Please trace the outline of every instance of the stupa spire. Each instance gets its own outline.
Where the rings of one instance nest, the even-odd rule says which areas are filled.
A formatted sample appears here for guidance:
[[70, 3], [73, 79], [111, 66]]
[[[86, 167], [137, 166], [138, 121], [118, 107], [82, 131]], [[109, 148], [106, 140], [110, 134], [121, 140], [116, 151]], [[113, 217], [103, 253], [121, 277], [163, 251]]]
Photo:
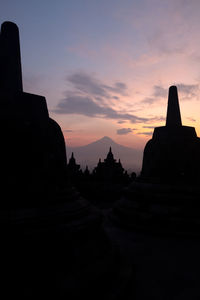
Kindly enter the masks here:
[[7, 91], [12, 91], [14, 92], [23, 90], [22, 83], [21, 57], [20, 54], [19, 31], [16, 24], [11, 22], [5, 22], [1, 25], [0, 40], [0, 90]]
[[171, 86], [169, 89], [168, 101], [167, 114], [166, 122], [166, 126], [170, 127], [175, 126], [182, 126], [180, 110], [178, 96], [177, 87], [175, 86]]

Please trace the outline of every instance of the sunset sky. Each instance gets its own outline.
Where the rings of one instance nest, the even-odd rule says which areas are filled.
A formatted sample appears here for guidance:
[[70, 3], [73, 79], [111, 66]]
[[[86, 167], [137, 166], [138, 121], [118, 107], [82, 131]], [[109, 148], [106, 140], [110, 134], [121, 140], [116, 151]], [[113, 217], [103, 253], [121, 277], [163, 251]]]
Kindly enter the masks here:
[[115, 141], [126, 146], [143, 149], [146, 142], [150, 138], [154, 127], [164, 125], [165, 121], [168, 90], [170, 85], [177, 85], [178, 89], [183, 125], [195, 126], [198, 136], [200, 135], [200, 0], [67, 0], [16, 0], [0, 0], [0, 22], [13, 21], [18, 25], [20, 33], [23, 79], [24, 91], [45, 96], [47, 101], [50, 116], [58, 122], [62, 129], [68, 146], [78, 146], [87, 144], [105, 136], [109, 136]]

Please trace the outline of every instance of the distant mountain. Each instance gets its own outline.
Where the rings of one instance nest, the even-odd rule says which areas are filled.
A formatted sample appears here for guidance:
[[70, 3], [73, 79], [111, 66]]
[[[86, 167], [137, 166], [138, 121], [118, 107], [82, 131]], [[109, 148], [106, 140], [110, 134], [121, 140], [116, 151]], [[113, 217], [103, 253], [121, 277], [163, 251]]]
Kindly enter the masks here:
[[104, 136], [104, 137], [90, 144], [84, 146], [78, 147], [67, 147], [67, 155], [68, 161], [71, 156], [72, 151], [73, 152], [77, 163], [80, 164], [83, 171], [87, 165], [92, 170], [97, 164], [100, 157], [103, 162], [106, 157], [110, 147], [112, 148], [112, 152], [116, 160], [120, 159], [123, 167], [129, 172], [135, 171], [137, 174], [141, 171], [143, 151], [123, 146], [114, 142], [110, 137]]

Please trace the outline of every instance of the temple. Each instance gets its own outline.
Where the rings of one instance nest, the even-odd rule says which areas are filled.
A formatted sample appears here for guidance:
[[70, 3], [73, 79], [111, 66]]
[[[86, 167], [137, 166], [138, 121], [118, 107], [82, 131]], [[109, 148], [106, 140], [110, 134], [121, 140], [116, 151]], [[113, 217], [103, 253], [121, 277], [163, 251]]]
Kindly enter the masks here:
[[74, 153], [72, 152], [71, 156], [68, 162], [67, 167], [68, 180], [70, 180], [70, 182], [74, 183], [80, 180], [81, 179], [82, 171], [80, 168], [80, 165], [76, 163], [76, 160], [74, 156]]
[[165, 234], [173, 236], [174, 234], [182, 236], [200, 234], [199, 218], [200, 220], [199, 207], [199, 202], [200, 194], [199, 181], [200, 159], [199, 155], [200, 151], [200, 139], [196, 136], [195, 128], [182, 125], [177, 89], [175, 86], [171, 86], [169, 90], [166, 125], [155, 129], [151, 140], [147, 142], [144, 150], [143, 163], [141, 174], [136, 180], [132, 182], [124, 192], [123, 196], [113, 207], [111, 218], [113, 221], [121, 226], [126, 226], [134, 232], [136, 231], [159, 235], [163, 237]]
[[196, 134], [195, 128], [182, 125], [177, 89], [176, 85], [169, 88], [168, 105], [167, 109], [166, 126], [155, 128], [152, 139], [147, 142], [144, 150], [143, 163], [141, 175], [144, 178], [157, 178], [167, 180], [171, 178], [180, 180], [179, 179], [183, 178], [188, 180], [189, 178], [193, 180], [199, 177], [200, 160], [199, 156], [200, 146], [200, 140]]
[[0, 109], [1, 141], [0, 155], [1, 171], [3, 175], [3, 179], [2, 185], [6, 190], [6, 194], [11, 200], [13, 191], [19, 191], [20, 197], [17, 202], [13, 199], [15, 205], [20, 206], [25, 204], [27, 206], [31, 204], [31, 199], [27, 201], [26, 196], [30, 191], [47, 192], [48, 186], [64, 184], [66, 168], [66, 155], [65, 144], [62, 132], [59, 125], [49, 117], [46, 101], [44, 97], [27, 93], [23, 91], [21, 63], [20, 50], [19, 33], [17, 25], [11, 22], [4, 22], [1, 27], [0, 40]]
[[105, 158], [103, 162], [102, 163], [100, 159], [97, 166], [94, 170], [93, 173], [96, 179], [97, 178], [102, 180], [106, 180], [113, 181], [120, 180], [122, 179], [124, 174], [124, 170], [121, 164], [120, 160], [117, 162], [113, 155], [111, 147], [110, 147], [109, 151], [106, 158]]

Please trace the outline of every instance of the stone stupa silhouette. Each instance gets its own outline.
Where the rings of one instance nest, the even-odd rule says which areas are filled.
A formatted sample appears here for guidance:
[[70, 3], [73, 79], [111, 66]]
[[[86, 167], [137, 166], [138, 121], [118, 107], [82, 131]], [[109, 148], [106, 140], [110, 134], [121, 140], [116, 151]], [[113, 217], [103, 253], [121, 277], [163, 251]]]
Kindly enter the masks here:
[[142, 171], [141, 176], [146, 178], [156, 178], [164, 181], [164, 182], [172, 180], [179, 180], [183, 179], [193, 181], [198, 181], [200, 174], [200, 158], [199, 154], [200, 150], [200, 138], [197, 137], [195, 128], [182, 125], [181, 116], [179, 105], [177, 89], [176, 86], [171, 86], [169, 90], [168, 105], [167, 109], [166, 126], [155, 128], [152, 139], [147, 143], [144, 150]]
[[145, 145], [141, 175], [125, 190], [123, 198], [115, 205], [111, 214], [111, 219], [118, 224], [129, 227], [133, 230], [137, 229], [143, 232], [149, 232], [163, 234], [200, 235], [200, 206], [199, 202], [200, 194], [199, 180], [200, 162], [200, 139], [196, 136], [195, 128], [182, 125], [176, 86], [172, 86], [169, 90], [168, 107], [167, 111], [166, 126], [155, 128], [152, 139]]
[[22, 86], [22, 77], [20, 51], [19, 34], [17, 25], [11, 22], [6, 22], [1, 25], [0, 42], [0, 113], [1, 135], [0, 160], [1, 168], [1, 191], [0, 218], [2, 231], [1, 240], [1, 252], [3, 260], [1, 265], [2, 283], [1, 295], [5, 292], [7, 298], [33, 299], [40, 298], [46, 299], [52, 297], [56, 299], [79, 299], [83, 297], [89, 299], [110, 299], [110, 294], [115, 299], [122, 290], [127, 287], [127, 280], [132, 272], [132, 268], [125, 266], [120, 257], [111, 244], [102, 226], [102, 214], [81, 197], [67, 181], [66, 168], [67, 163], [64, 138], [59, 125], [49, 117], [46, 101], [44, 97], [24, 92]]
[[[0, 42], [0, 103], [1, 107], [0, 112], [1, 136], [0, 161], [2, 174], [2, 186], [5, 196], [10, 200], [1, 202], [0, 206], [12, 205], [17, 207], [24, 206], [28, 207], [32, 205], [32, 200], [36, 203], [37, 199], [42, 203], [43, 191], [47, 195], [48, 188], [55, 189], [64, 183], [66, 170], [66, 157], [65, 144], [62, 132], [59, 125], [55, 121], [49, 117], [46, 101], [44, 97], [27, 93], [23, 91], [20, 49], [18, 26], [11, 22], [4, 22], [1, 27]], [[40, 199], [34, 195], [34, 191], [40, 193]], [[20, 196], [16, 202], [16, 194], [18, 190]], [[30, 199], [27, 201], [27, 194]]]

